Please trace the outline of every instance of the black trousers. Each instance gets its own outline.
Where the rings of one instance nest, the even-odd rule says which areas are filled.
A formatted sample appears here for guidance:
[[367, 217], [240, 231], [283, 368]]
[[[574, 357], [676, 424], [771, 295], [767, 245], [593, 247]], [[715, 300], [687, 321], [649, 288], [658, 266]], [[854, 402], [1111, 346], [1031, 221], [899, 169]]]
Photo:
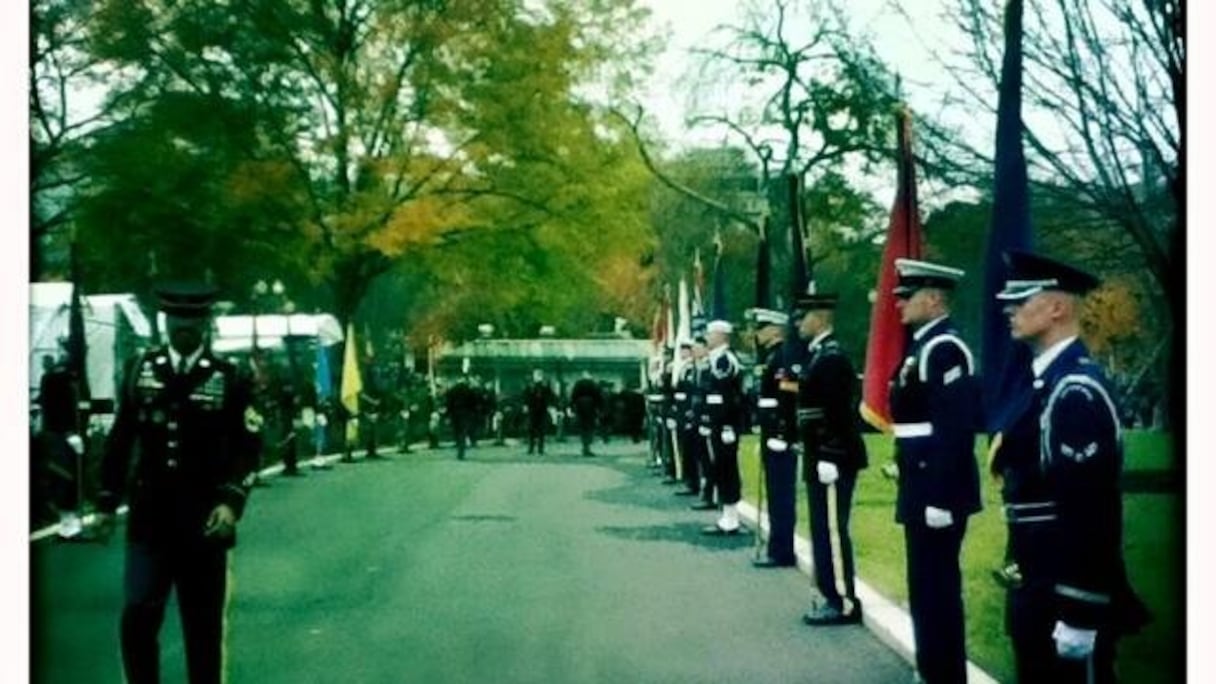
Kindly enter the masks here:
[[[854, 554], [849, 525], [851, 506], [858, 472], [850, 469], [840, 469], [837, 481], [832, 485], [824, 485], [815, 477], [807, 481], [810, 527], [814, 568], [817, 589], [830, 605], [843, 611], [843, 598], [837, 589], [830, 526], [830, 515], [835, 518], [838, 534], [845, 595], [851, 599], [856, 599]], [[829, 510], [829, 488], [835, 488], [835, 510]]]
[[458, 459], [463, 459], [465, 454], [466, 449], [470, 444], [470, 434], [472, 419], [467, 416], [451, 416], [451, 422]]
[[124, 578], [125, 603], [121, 620], [121, 647], [127, 684], [155, 684], [159, 682], [159, 636], [170, 591], [175, 588], [179, 608], [190, 684], [217, 684], [222, 681], [224, 612], [227, 595], [227, 551], [217, 547], [198, 547], [174, 549], [157, 548], [145, 544], [131, 543], [127, 545]]
[[540, 454], [544, 454], [544, 442], [547, 423], [547, 414], [529, 415], [528, 434], [528, 453], [530, 454], [537, 450]]
[[699, 493], [701, 488], [701, 478], [699, 457], [696, 451], [696, 445], [700, 438], [695, 428], [680, 428], [678, 432], [680, 443], [680, 454], [682, 467], [683, 481], [688, 491]]
[[288, 431], [284, 436], [280, 452], [282, 461], [284, 465], [284, 471], [289, 473], [298, 471], [298, 442], [295, 429], [289, 425]]
[[716, 481], [720, 503], [726, 505], [737, 504], [741, 497], [741, 482], [738, 464], [738, 440], [731, 444], [726, 444], [722, 441], [720, 433], [716, 429], [712, 435], [713, 456], [715, 463]]
[[[1023, 588], [1010, 590], [1007, 597], [1007, 618], [1014, 654], [1018, 682], [1027, 684], [1034, 682], [1088, 683], [1109, 684], [1116, 681], [1114, 667], [1116, 640], [1105, 630], [1099, 630], [1093, 655], [1087, 660], [1066, 659], [1058, 657], [1052, 633], [1058, 618], [1054, 608], [1053, 590], [1050, 583], [1036, 582], [1030, 577]], [[1089, 667], [1093, 668], [1093, 678], [1089, 678]]]
[[703, 476], [703, 484], [701, 490], [702, 501], [710, 504], [715, 503], [715, 495], [719, 493], [717, 467], [711, 445], [714, 439], [712, 436], [704, 436], [697, 432], [695, 439], [697, 443], [697, 454], [700, 460], [700, 469]]
[[766, 436], [761, 434], [761, 445], [764, 468], [766, 503], [770, 529], [767, 547], [767, 554], [770, 559], [779, 563], [796, 563], [796, 556], [794, 550], [794, 533], [796, 521], [796, 492], [798, 455], [792, 446], [784, 452], [773, 452], [765, 446]]
[[594, 415], [583, 415], [579, 414], [577, 418], [582, 446], [582, 454], [587, 455], [591, 453], [591, 445], [594, 441], [596, 420]]
[[910, 609], [915, 640], [917, 669], [926, 684], [966, 684], [966, 657], [961, 575], [959, 558], [967, 520], [962, 517], [949, 527], [938, 529], [930, 528], [921, 521], [907, 522], [904, 527], [907, 555], [907, 577]]

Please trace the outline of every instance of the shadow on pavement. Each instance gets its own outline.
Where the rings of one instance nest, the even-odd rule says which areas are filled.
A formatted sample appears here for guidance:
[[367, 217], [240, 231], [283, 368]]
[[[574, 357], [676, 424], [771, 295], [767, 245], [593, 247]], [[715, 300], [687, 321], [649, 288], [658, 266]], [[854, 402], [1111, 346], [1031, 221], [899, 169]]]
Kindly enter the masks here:
[[636, 526], [632, 527], [612, 526], [603, 526], [595, 528], [597, 532], [622, 539], [633, 541], [678, 542], [713, 551], [734, 551], [751, 547], [755, 541], [750, 530], [742, 527], [738, 534], [725, 536], [705, 535], [701, 531], [705, 525], [698, 522], [680, 522], [664, 525]]

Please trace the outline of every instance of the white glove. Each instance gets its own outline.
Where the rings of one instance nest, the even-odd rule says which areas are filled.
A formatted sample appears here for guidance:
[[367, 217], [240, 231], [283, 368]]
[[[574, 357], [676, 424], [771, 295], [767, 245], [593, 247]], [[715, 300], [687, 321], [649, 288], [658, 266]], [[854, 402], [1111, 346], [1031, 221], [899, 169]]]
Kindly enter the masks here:
[[819, 461], [817, 464], [817, 472], [819, 481], [825, 485], [830, 485], [837, 481], [839, 477], [839, 470], [836, 464], [825, 461]]
[[85, 446], [83, 440], [78, 434], [72, 433], [66, 439], [67, 444], [78, 456], [84, 453]]
[[699, 426], [698, 429], [698, 434], [704, 437], [710, 436], [711, 432], [710, 428], [706, 426]]
[[1083, 659], [1091, 655], [1094, 651], [1097, 632], [1094, 630], [1074, 628], [1060, 621], [1056, 621], [1052, 636], [1055, 641], [1057, 654], [1062, 658], [1073, 659]]
[[668, 418], [665, 420], [665, 424], [668, 429], [675, 429], [677, 425], [676, 420], [672, 418]]
[[721, 437], [723, 444], [734, 444], [737, 439], [736, 433], [734, 431], [730, 426], [722, 428]]
[[925, 507], [925, 522], [928, 527], [935, 529], [945, 528], [953, 524], [953, 517], [951, 511], [930, 506]]
[[783, 452], [788, 450], [789, 446], [788, 442], [779, 438], [773, 437], [767, 439], [765, 443], [769, 450], [776, 452]]

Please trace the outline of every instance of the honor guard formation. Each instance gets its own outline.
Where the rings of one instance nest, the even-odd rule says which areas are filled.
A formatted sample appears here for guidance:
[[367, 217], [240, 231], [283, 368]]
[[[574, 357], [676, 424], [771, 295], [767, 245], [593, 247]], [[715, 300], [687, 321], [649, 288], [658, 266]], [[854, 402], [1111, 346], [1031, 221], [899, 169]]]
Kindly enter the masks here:
[[[649, 464], [707, 517], [701, 534], [722, 537], [755, 533], [755, 569], [794, 568], [799, 474], [808, 504], [810, 597], [801, 621], [815, 629], [863, 623], [850, 521], [860, 472], [870, 464], [858, 409], [859, 373], [835, 331], [841, 298], [796, 273], [787, 307], [774, 306], [768, 285], [767, 238], [759, 243], [756, 302], [746, 311], [747, 331], [737, 330], [726, 315], [719, 253], [712, 310], [680, 312], [687, 326], [666, 354], [651, 360], [645, 397], [631, 414], [587, 372], [571, 385], [565, 409], [541, 369], [533, 369], [520, 395], [517, 423], [529, 456], [546, 457], [546, 435], [568, 416], [578, 432], [579, 454], [589, 458], [613, 411], [619, 429], [641, 440], [643, 419], [649, 427]], [[1148, 612], [1130, 585], [1122, 554], [1122, 428], [1108, 381], [1079, 338], [1081, 299], [1100, 283], [1092, 274], [1042, 255], [1016, 250], [1005, 253], [1007, 277], [997, 297], [1022, 354], [1010, 358], [1016, 381], [1008, 401], [995, 408], [986, 470], [1000, 481], [1008, 539], [1006, 565], [995, 575], [1008, 592], [1007, 621], [1019, 682], [1112, 682], [1117, 641], [1146, 624]], [[167, 343], [135, 355], [123, 372], [113, 425], [104, 443], [94, 535], [107, 539], [120, 503], [129, 505], [122, 584], [125, 598], [119, 625], [123, 669], [129, 682], [159, 682], [159, 634], [172, 594], [181, 617], [190, 682], [222, 682], [230, 552], [268, 442], [265, 413], [284, 413], [285, 435], [274, 444], [287, 474], [301, 474], [296, 453], [304, 407], [317, 411], [319, 397], [303, 393], [266, 404], [267, 392], [258, 392], [257, 364], [236, 365], [211, 350], [213, 286], [174, 282], [156, 290]], [[961, 269], [918, 259], [897, 258], [890, 295], [906, 341], [888, 382], [895, 495], [894, 522], [902, 528], [917, 682], [967, 682], [967, 652], [961, 552], [970, 517], [982, 514], [976, 435], [984, 432], [978, 370], [964, 333], [951, 318], [952, 300], [967, 278]], [[464, 371], [444, 394], [457, 461], [491, 431], [505, 445], [497, 399]], [[72, 390], [63, 370], [48, 362], [42, 386], [47, 431], [68, 432]], [[758, 450], [758, 508], [767, 515], [767, 536], [746, 528], [741, 516], [740, 448]], [[341, 419], [374, 421], [399, 407], [370, 380], [344, 394], [358, 397], [362, 410], [334, 413]], [[435, 439], [433, 410], [401, 402], [401, 415], [430, 413], [429, 439]], [[366, 441], [365, 458], [379, 457], [373, 436]], [[79, 519], [73, 528], [61, 523], [61, 535], [81, 534]]]
[[[1116, 641], [1142, 627], [1149, 616], [1128, 582], [1122, 555], [1122, 508], [1118, 480], [1122, 465], [1122, 443], [1117, 410], [1102, 371], [1078, 339], [1080, 300], [1099, 280], [1069, 265], [1038, 254], [1007, 252], [1008, 280], [999, 295], [1014, 339], [1031, 347], [1018, 374], [1027, 381], [1001, 409], [988, 469], [1002, 484], [1009, 543], [1008, 565], [997, 574], [1009, 595], [1007, 621], [1020, 682], [1112, 682]], [[759, 284], [756, 306], [747, 310], [755, 370], [747, 372], [731, 347], [732, 325], [718, 317], [707, 323], [693, 313], [691, 335], [676, 342], [677, 355], [656, 358], [650, 369], [651, 462], [683, 496], [701, 497], [691, 508], [715, 513], [703, 534], [734, 535], [745, 531], [738, 515], [740, 434], [754, 432], [761, 468], [758, 505], [767, 515], [767, 536], [758, 535], [754, 568], [795, 568], [796, 473], [801, 473], [809, 506], [812, 597], [802, 621], [812, 627], [858, 624], [864, 612], [856, 593], [854, 551], [849, 525], [858, 473], [869, 464], [858, 418], [858, 373], [834, 332], [838, 296], [807, 285], [783, 311], [771, 306], [767, 285]], [[890, 293], [908, 341], [888, 383], [895, 461], [889, 472], [897, 487], [894, 521], [902, 527], [906, 552], [906, 579], [915, 646], [915, 681], [964, 684], [968, 679], [960, 555], [969, 517], [982, 513], [976, 434], [984, 432], [978, 372], [970, 347], [950, 317], [952, 298], [967, 274], [958, 268], [902, 257], [893, 261], [897, 280]], [[758, 280], [767, 279], [767, 258], [761, 254]], [[753, 377], [750, 411], [743, 378]]]

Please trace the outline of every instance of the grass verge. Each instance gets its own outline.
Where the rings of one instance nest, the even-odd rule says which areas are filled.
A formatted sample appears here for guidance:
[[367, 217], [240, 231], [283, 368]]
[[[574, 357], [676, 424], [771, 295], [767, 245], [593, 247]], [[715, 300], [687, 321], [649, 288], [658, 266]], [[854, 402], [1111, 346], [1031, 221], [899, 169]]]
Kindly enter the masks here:
[[[1182, 499], [1176, 489], [1125, 493], [1125, 556], [1131, 581], [1155, 618], [1141, 633], [1121, 641], [1118, 662], [1119, 677], [1127, 682], [1183, 681], [1185, 675], [1184, 550]], [[1005, 593], [991, 578], [990, 573], [1003, 559], [1006, 531], [1000, 513], [999, 485], [986, 477], [983, 494], [984, 510], [970, 519], [962, 553], [968, 657], [1000, 681], [1014, 682], [1012, 652], [1004, 629]], [[892, 460], [892, 439], [886, 435], [870, 434], [865, 436], [871, 464], [859, 477], [852, 518], [852, 530], [859, 576], [878, 591], [906, 608], [905, 556], [902, 529], [894, 523], [895, 483], [882, 477], [879, 468]], [[1126, 472], [1174, 472], [1173, 450], [1168, 434], [1137, 431], [1126, 433]], [[745, 438], [739, 457], [745, 498], [754, 504], [757, 500], [758, 462], [756, 437]], [[806, 489], [800, 484], [797, 534], [808, 537]]]

